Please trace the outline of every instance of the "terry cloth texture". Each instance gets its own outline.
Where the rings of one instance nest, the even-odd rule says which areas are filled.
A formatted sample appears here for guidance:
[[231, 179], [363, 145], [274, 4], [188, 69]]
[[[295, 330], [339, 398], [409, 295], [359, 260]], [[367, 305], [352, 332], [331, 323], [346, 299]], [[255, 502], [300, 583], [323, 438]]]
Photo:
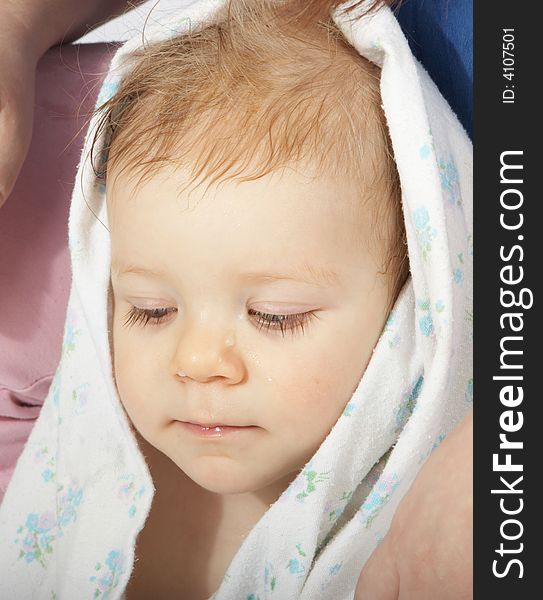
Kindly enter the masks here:
[[[369, 16], [353, 20], [335, 10], [334, 18], [356, 51], [382, 67], [381, 88], [383, 104], [401, 181], [411, 274], [391, 312], [362, 379], [327, 438], [279, 499], [269, 508], [241, 545], [213, 599], [351, 600], [362, 566], [386, 533], [395, 509], [427, 457], [472, 406], [472, 148], [467, 134], [423, 68], [413, 56], [393, 13], [386, 7]], [[90, 124], [79, 168], [69, 219], [69, 238], [73, 278], [65, 326], [62, 357], [45, 403], [17, 465], [0, 509], [0, 593], [5, 598], [63, 600], [122, 597], [133, 567], [136, 537], [145, 524], [155, 491], [147, 464], [138, 447], [115, 388], [108, 334], [110, 236], [95, 215], [107, 225], [105, 189], [96, 179], [88, 158], [97, 119]], [[146, 30], [147, 42], [175, 36], [219, 18], [222, 1], [195, 1], [173, 18]], [[143, 42], [137, 35], [117, 51], [97, 102], [111, 96], [130, 67], [130, 53]]]

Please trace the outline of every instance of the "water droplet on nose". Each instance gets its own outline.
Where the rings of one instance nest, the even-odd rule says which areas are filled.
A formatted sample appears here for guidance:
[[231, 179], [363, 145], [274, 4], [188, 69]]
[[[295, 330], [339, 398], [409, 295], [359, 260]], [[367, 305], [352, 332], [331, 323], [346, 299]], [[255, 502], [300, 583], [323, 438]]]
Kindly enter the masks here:
[[269, 382], [273, 382], [273, 379], [270, 377], [268, 377], [267, 380]]

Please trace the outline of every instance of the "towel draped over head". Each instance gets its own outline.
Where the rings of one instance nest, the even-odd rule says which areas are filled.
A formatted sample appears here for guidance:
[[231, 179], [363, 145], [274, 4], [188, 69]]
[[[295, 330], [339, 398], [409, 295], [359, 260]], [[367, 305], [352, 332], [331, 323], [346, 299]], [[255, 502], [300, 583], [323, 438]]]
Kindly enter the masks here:
[[[471, 407], [473, 393], [472, 360], [472, 147], [465, 131], [421, 65], [416, 61], [390, 8], [383, 7], [361, 19], [337, 9], [331, 14], [342, 32], [358, 52], [381, 67], [382, 101], [400, 177], [411, 274], [393, 307], [363, 377], [329, 435], [287, 489], [254, 526], [232, 560], [213, 600], [266, 599], [290, 600], [351, 599], [363, 564], [386, 533], [395, 509], [427, 457]], [[4, 598], [62, 600], [122, 597], [134, 565], [135, 541], [148, 516], [155, 491], [149, 469], [139, 449], [114, 385], [108, 329], [111, 305], [109, 294], [110, 247], [104, 186], [97, 181], [88, 155], [98, 119], [95, 115], [89, 126], [69, 215], [69, 239], [73, 278], [66, 319], [61, 361], [40, 414], [18, 462], [0, 509], [0, 592]], [[156, 41], [193, 30], [218, 18], [223, 0], [193, 1], [174, 16], [146, 27], [146, 41]], [[111, 96], [130, 67], [129, 55], [143, 43], [138, 35], [117, 50], [99, 96], [99, 104]]]

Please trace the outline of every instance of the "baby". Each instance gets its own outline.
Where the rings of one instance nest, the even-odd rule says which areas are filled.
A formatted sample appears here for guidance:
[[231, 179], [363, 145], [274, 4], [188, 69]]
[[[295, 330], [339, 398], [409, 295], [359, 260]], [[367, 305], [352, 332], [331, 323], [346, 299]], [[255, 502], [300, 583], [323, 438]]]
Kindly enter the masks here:
[[[116, 386], [152, 475], [156, 490], [151, 513], [137, 541], [135, 568], [127, 589], [128, 599], [145, 597], [201, 599], [215, 592], [244, 538], [315, 453], [344, 410], [364, 372], [393, 305], [409, 274], [400, 189], [379, 93], [379, 68], [356, 53], [326, 14], [309, 23], [296, 21], [281, 3], [264, 0], [230, 2], [228, 15], [218, 24], [144, 48], [114, 96], [101, 107], [109, 142], [99, 168], [107, 188], [107, 212], [111, 238], [112, 346]], [[177, 574], [171, 581], [162, 576], [170, 571]]]

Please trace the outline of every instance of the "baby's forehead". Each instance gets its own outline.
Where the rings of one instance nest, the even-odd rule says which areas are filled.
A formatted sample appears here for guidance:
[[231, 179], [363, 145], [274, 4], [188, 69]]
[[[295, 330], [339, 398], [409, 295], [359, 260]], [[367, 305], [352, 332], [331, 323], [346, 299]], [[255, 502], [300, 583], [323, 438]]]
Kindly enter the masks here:
[[376, 202], [373, 196], [362, 193], [357, 183], [344, 178], [340, 180], [328, 174], [317, 174], [314, 169], [288, 168], [270, 173], [255, 179], [229, 179], [210, 185], [194, 183], [188, 168], [167, 167], [142, 180], [127, 172], [121, 173], [112, 172], [114, 184], [108, 183], [108, 210], [110, 230], [114, 241], [122, 240], [131, 246], [146, 243], [147, 236], [169, 237], [174, 245], [181, 237], [196, 244], [207, 238], [217, 252], [243, 237], [246, 242], [244, 252], [271, 254], [288, 249], [292, 255], [303, 253], [309, 256], [322, 248], [341, 246], [345, 253], [382, 252], [383, 244], [375, 225]]

